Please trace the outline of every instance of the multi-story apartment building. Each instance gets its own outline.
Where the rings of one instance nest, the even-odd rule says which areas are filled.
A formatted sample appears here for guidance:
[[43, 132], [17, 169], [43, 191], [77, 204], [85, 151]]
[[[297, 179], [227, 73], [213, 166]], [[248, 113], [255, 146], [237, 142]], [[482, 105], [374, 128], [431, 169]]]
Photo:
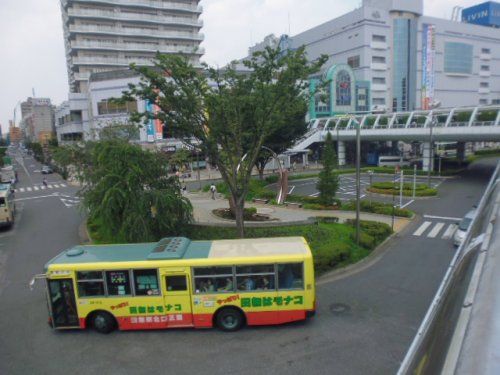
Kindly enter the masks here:
[[21, 128], [26, 139], [32, 142], [38, 142], [45, 143], [49, 139], [55, 135], [54, 120], [54, 108], [49, 98], [31, 98], [31, 97], [21, 104], [22, 119], [21, 122]]
[[[296, 48], [305, 44], [309, 59], [315, 59], [325, 53], [330, 59], [325, 65], [324, 77], [332, 78], [329, 102], [323, 103], [319, 102], [312, 106], [311, 116], [369, 110], [408, 111], [427, 108], [439, 104], [444, 107], [487, 105], [500, 103], [500, 37], [499, 4], [490, 2], [465, 10], [461, 19], [457, 11], [454, 19], [441, 19], [423, 15], [423, 0], [363, 0], [360, 7], [346, 14], [294, 36], [283, 36], [274, 39], [283, 49]], [[251, 48], [250, 52], [269, 44], [272, 39], [268, 37], [264, 43]], [[367, 109], [359, 109], [359, 100], [370, 102]]]
[[91, 73], [127, 68], [132, 63], [139, 65], [152, 65], [151, 61], [157, 51], [164, 53], [185, 53], [194, 65], [198, 65], [204, 49], [198, 48], [204, 37], [200, 32], [203, 22], [199, 19], [202, 9], [198, 0], [61, 0], [62, 16], [70, 91], [74, 93], [83, 93], [87, 90], [88, 80]]

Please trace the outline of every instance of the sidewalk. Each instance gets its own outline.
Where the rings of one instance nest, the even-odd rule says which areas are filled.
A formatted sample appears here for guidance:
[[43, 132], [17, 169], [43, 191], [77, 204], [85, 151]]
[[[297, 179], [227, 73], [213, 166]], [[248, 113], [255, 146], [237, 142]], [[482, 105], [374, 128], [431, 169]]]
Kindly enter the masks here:
[[[303, 224], [311, 218], [318, 217], [338, 217], [340, 222], [344, 222], [349, 219], [355, 219], [357, 213], [349, 211], [331, 211], [309, 210], [281, 207], [269, 205], [246, 203], [245, 207], [256, 207], [258, 213], [269, 215], [273, 221], [265, 222], [245, 222], [245, 225], [252, 226], [263, 226], [271, 224], [284, 223], [292, 223]], [[212, 214], [213, 209], [229, 208], [228, 200], [221, 198], [214, 200], [210, 198], [209, 193], [187, 193], [186, 197], [189, 198], [193, 206], [193, 214], [195, 222], [201, 224], [213, 225], [222, 224], [234, 224], [234, 221], [222, 219]], [[368, 213], [361, 213], [361, 219], [385, 223], [391, 226], [392, 222], [392, 217], [388, 216]], [[394, 223], [394, 232], [400, 232], [410, 223], [410, 219], [396, 217]]]

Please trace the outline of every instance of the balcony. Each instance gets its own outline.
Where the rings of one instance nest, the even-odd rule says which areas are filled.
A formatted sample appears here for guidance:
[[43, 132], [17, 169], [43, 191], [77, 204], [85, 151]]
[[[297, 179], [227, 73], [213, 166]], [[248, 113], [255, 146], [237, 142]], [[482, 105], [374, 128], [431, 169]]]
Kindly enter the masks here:
[[478, 93], [481, 94], [489, 94], [490, 92], [490, 88], [487, 88], [481, 87], [478, 89]]
[[118, 27], [108, 26], [73, 25], [69, 25], [69, 31], [73, 33], [98, 34], [124, 36], [136, 36], [156, 38], [173, 39], [203, 41], [204, 39], [204, 35], [200, 33], [158, 30], [146, 29], [134, 29]]
[[174, 17], [155, 15], [127, 13], [88, 9], [69, 8], [67, 13], [74, 18], [109, 19], [123, 21], [139, 21], [147, 23], [169, 24], [189, 26], [192, 27], [203, 27], [203, 21], [201, 20], [185, 17]]
[[371, 48], [377, 50], [387, 50], [388, 48], [387, 44], [386, 42], [382, 42], [372, 41], [370, 45]]
[[80, 0], [61, 0], [64, 7], [65, 7], [72, 3], [77, 3], [82, 1], [86, 3], [91, 3], [102, 4], [104, 3], [114, 5], [120, 5], [132, 7], [155, 8], [153, 9], [172, 10], [191, 12], [201, 14], [203, 11], [203, 7], [198, 5], [185, 4], [173, 2], [166, 2], [154, 0]]
[[377, 71], [386, 71], [387, 69], [387, 64], [385, 63], [371, 63], [371, 69]]
[[90, 72], [86, 72], [84, 73], [74, 73], [74, 79], [78, 81], [84, 80], [88, 80], [89, 78], [91, 73]]
[[153, 64], [152, 59], [142, 58], [131, 58], [109, 57], [73, 57], [73, 65], [88, 65], [93, 66], [97, 65], [116, 66], [128, 66], [132, 63], [139, 65], [143, 65], [152, 66]]
[[480, 71], [479, 74], [480, 77], [489, 77], [491, 76], [491, 72], [489, 71]]
[[93, 41], [71, 41], [71, 49], [86, 50], [98, 50], [121, 51], [128, 51], [147, 52], [154, 53], [158, 51], [162, 53], [179, 53], [201, 55], [205, 54], [205, 48], [200, 48], [196, 49], [191, 46], [172, 46], [150, 43], [117, 43]]

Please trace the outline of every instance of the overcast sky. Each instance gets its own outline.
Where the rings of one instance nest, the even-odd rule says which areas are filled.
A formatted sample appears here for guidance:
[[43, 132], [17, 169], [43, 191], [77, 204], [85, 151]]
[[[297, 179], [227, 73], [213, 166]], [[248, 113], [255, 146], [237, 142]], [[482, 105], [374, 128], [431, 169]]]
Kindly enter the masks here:
[[[0, 121], [4, 134], [8, 127], [8, 120], [13, 119], [13, 112], [17, 103], [32, 95], [33, 88], [37, 97], [49, 97], [55, 105], [67, 99], [68, 86], [62, 27], [59, 0], [0, 0]], [[223, 65], [234, 59], [244, 57], [249, 46], [261, 41], [267, 35], [271, 33], [278, 35], [289, 32], [293, 35], [343, 14], [359, 6], [360, 0], [202, 0], [204, 27], [205, 40], [202, 46], [207, 50], [203, 60], [212, 65]], [[480, 0], [425, 0], [425, 14], [441, 18], [450, 18], [453, 6], [457, 5], [468, 6], [483, 2]], [[16, 123], [20, 118], [19, 107]]]

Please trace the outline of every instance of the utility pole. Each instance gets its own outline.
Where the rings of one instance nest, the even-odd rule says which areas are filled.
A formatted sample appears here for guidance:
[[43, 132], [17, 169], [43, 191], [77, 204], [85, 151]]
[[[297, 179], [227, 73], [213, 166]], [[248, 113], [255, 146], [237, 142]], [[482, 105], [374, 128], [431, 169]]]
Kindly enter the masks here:
[[431, 186], [431, 172], [433, 161], [433, 134], [434, 118], [432, 118], [430, 122], [429, 146], [428, 169], [427, 182], [429, 189]]
[[361, 160], [361, 143], [360, 128], [360, 124], [361, 123], [357, 122], [356, 129], [356, 243], [359, 247], [360, 239], [360, 206], [361, 184], [360, 180], [361, 176], [360, 169]]

